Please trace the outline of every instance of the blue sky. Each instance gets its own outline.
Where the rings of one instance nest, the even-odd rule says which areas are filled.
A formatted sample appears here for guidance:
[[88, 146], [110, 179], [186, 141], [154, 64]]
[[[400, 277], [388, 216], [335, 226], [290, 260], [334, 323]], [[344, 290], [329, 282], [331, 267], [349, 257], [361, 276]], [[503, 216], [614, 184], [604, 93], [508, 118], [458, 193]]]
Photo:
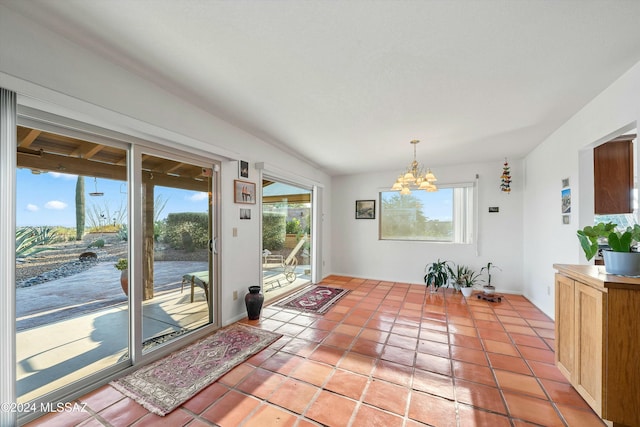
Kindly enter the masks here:
[[[423, 212], [426, 217], [432, 220], [447, 221], [452, 221], [452, 215], [453, 193], [453, 188], [442, 188], [435, 192], [417, 191], [412, 191], [411, 195], [422, 201], [423, 205]], [[394, 191], [385, 193], [391, 196], [398, 193]]]
[[[75, 187], [78, 176], [51, 172], [35, 175], [28, 169], [17, 169], [16, 226], [56, 226], [75, 227]], [[127, 193], [127, 187], [125, 182], [97, 178], [97, 192], [103, 192], [105, 196], [97, 197], [88, 196], [90, 192], [96, 192], [96, 184], [93, 177], [85, 177], [85, 204], [87, 212], [86, 221], [89, 227], [89, 210], [93, 210], [94, 204], [101, 213], [109, 211], [113, 217], [121, 206], [126, 209]], [[156, 195], [161, 194], [163, 198], [168, 200], [165, 208], [162, 212], [161, 219], [166, 217], [168, 213], [183, 212], [207, 212], [207, 193], [161, 187], [156, 187]], [[113, 220], [105, 217], [104, 222]]]

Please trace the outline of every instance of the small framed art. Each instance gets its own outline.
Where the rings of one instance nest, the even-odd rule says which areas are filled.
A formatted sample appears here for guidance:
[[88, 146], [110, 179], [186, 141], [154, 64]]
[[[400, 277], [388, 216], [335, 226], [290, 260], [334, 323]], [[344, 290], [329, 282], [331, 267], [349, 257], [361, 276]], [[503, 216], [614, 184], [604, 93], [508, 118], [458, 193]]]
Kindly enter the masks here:
[[239, 168], [238, 173], [238, 177], [241, 178], [249, 178], [249, 162], [240, 160], [238, 164]]
[[256, 204], [256, 184], [248, 181], [234, 180], [234, 203], [243, 204]]
[[355, 219], [375, 219], [375, 200], [357, 200], [355, 208]]

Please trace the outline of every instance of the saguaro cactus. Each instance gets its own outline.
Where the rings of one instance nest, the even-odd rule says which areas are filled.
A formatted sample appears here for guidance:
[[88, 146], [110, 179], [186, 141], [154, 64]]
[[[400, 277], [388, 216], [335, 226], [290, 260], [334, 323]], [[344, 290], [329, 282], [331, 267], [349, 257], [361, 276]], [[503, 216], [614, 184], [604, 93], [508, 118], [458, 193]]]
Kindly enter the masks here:
[[85, 205], [84, 182], [84, 177], [79, 175], [77, 179], [76, 188], [76, 240], [82, 240], [84, 232], [85, 224]]

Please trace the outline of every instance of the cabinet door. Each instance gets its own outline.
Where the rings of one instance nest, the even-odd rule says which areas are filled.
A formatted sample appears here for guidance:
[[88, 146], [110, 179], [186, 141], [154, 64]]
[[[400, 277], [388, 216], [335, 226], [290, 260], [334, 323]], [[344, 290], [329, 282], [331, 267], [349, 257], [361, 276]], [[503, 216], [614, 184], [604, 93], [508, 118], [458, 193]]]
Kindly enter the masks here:
[[603, 362], [603, 314], [604, 310], [603, 303], [603, 293], [579, 282], [575, 282], [575, 362], [572, 383], [576, 389], [599, 416], [604, 417], [602, 410], [603, 376], [604, 367]]
[[557, 273], [556, 275], [555, 286], [555, 330], [556, 344], [555, 361], [557, 366], [564, 376], [570, 381], [574, 367], [574, 296], [575, 281]]
[[633, 146], [631, 140], [614, 140], [594, 148], [594, 213], [599, 214], [633, 213], [632, 193], [633, 187]]

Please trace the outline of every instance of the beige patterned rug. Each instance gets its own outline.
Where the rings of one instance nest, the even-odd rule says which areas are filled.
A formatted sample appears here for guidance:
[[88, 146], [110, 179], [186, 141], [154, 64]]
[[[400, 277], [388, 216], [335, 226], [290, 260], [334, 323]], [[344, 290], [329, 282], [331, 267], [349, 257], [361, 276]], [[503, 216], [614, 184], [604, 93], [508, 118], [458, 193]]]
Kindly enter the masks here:
[[283, 335], [241, 324], [234, 324], [210, 335], [149, 365], [143, 367], [130, 374], [110, 383], [114, 388], [135, 400], [151, 412], [162, 416], [166, 415], [240, 363], [262, 350], [281, 337]]

